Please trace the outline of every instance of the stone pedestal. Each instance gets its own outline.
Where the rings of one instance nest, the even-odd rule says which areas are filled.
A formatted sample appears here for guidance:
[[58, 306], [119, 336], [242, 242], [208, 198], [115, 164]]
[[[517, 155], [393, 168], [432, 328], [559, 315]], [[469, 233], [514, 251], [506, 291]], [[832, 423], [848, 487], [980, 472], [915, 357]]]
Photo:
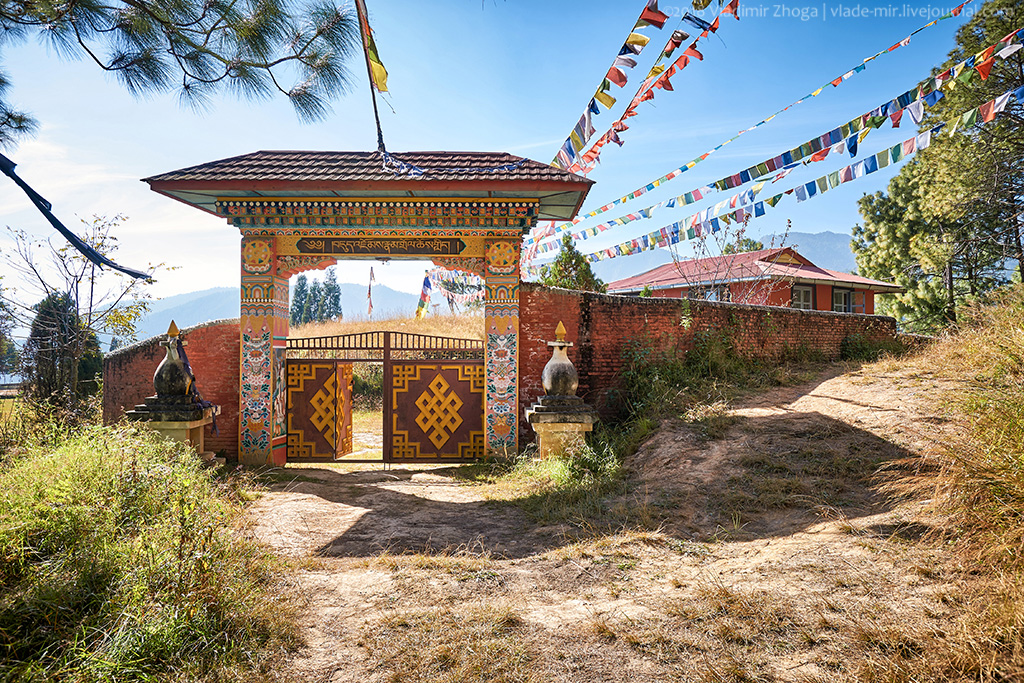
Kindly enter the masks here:
[[582, 442], [586, 433], [592, 431], [593, 425], [598, 419], [596, 411], [575, 394], [578, 384], [578, 375], [565, 350], [573, 344], [565, 341], [566, 330], [560, 321], [556, 330], [556, 340], [547, 344], [553, 349], [552, 356], [542, 373], [542, 381], [546, 395], [539, 398], [537, 403], [525, 410], [525, 416], [537, 435], [538, 447], [538, 456], [543, 458], [564, 453], [568, 446], [575, 442]]

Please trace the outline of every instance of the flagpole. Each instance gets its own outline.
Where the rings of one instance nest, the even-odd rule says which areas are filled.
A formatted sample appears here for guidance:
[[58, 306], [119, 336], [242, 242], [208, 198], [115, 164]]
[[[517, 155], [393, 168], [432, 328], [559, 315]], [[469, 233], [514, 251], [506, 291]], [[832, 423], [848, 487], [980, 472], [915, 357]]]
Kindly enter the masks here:
[[364, 57], [367, 70], [377, 134], [378, 150], [381, 154], [385, 154], [386, 150], [381, 126], [372, 69], [369, 56], [369, 49], [367, 38], [370, 30], [364, 0], [356, 0], [357, 13], [359, 14], [360, 28], [361, 35], [364, 48]]

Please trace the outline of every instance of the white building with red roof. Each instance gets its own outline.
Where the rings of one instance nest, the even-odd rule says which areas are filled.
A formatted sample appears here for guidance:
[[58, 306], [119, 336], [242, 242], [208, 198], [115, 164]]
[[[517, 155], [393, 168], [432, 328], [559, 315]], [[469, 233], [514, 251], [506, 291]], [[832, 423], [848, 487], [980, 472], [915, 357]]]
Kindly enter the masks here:
[[785, 247], [674, 262], [635, 276], [613, 282], [608, 285], [608, 292], [613, 294], [636, 295], [649, 287], [653, 297], [700, 299], [838, 312], [874, 314], [874, 295], [881, 293], [902, 293], [904, 288], [894, 284], [818, 267], [791, 248]]

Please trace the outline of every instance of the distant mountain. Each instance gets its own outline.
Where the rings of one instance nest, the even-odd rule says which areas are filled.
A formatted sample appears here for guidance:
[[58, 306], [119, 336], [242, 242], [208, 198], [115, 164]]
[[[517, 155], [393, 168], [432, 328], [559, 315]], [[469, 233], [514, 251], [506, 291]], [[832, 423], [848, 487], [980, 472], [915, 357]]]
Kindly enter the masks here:
[[[774, 238], [776, 244], [792, 247], [816, 265], [833, 271], [850, 272], [856, 270], [856, 262], [850, 247], [851, 235], [826, 231], [821, 233], [790, 232], [784, 241], [778, 236], [767, 235], [759, 240], [766, 244], [770, 244]], [[593, 263], [592, 268], [596, 275], [607, 283], [641, 274], [672, 261], [671, 251], [667, 249], [657, 249], [628, 256], [614, 258]]]
[[[857, 266], [850, 244], [852, 238], [849, 234], [837, 233], [827, 231], [820, 233], [809, 233], [793, 232], [789, 233], [784, 242], [784, 246], [789, 246], [821, 268], [848, 273], [854, 271]], [[761, 241], [768, 242], [773, 238], [770, 236]], [[780, 242], [781, 238], [776, 236], [776, 243]]]
[[[171, 296], [152, 303], [148, 314], [139, 324], [137, 338], [141, 340], [165, 333], [172, 319], [180, 329], [212, 320], [238, 317], [240, 306], [239, 289], [230, 287], [221, 287]], [[391, 317], [395, 315], [413, 315], [419, 299], [418, 295], [397, 291], [383, 285], [373, 285], [374, 317]], [[366, 286], [357, 284], [340, 283], [343, 309], [347, 320], [365, 320], [367, 316]]]
[[602, 261], [592, 263], [592, 271], [606, 284], [642, 273], [668, 263], [672, 262], [672, 252], [668, 249], [656, 249], [627, 256], [623, 256]]

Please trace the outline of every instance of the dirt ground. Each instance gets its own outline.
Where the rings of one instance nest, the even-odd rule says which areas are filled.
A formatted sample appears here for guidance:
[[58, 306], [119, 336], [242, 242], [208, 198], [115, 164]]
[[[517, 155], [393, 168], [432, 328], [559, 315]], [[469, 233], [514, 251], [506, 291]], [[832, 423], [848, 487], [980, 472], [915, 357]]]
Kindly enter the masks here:
[[300, 596], [303, 648], [289, 655], [279, 677], [297, 681], [594, 681], [867, 680], [878, 667], [913, 658], [921, 634], [947, 627], [958, 611], [957, 575], [923, 538], [930, 526], [925, 501], [897, 501], [883, 492], [887, 471], [903, 474], [920, 465], [948, 428], [935, 399], [948, 386], [890, 362], [863, 366], [831, 365], [807, 383], [769, 390], [735, 402], [713, 435], [699, 424], [667, 419], [628, 462], [628, 489], [607, 503], [628, 521], [616, 529], [588, 529], [586, 525], [540, 525], [515, 504], [488, 500], [486, 486], [441, 467], [358, 470], [355, 466], [289, 468], [247, 514], [245, 531], [278, 553], [297, 560], [288, 588]]

